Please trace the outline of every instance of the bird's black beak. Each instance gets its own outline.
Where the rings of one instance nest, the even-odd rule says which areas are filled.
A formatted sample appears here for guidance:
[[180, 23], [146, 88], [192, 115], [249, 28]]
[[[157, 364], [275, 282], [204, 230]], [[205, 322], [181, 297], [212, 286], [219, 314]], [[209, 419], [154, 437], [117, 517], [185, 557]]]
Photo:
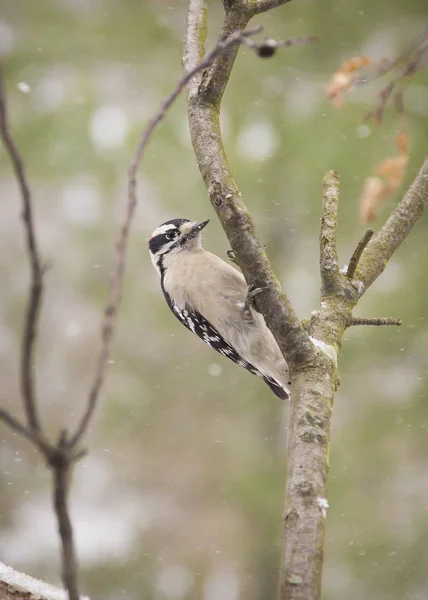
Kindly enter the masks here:
[[191, 230], [188, 235], [189, 235], [192, 237], [196, 236], [198, 234], [207, 226], [210, 221], [209, 219], [207, 220], [206, 220], [196, 224]]

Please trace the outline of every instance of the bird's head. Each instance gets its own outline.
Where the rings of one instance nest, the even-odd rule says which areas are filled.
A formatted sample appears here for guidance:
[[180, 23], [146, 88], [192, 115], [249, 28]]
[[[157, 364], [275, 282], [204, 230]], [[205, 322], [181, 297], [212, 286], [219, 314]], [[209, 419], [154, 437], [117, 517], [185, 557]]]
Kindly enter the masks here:
[[161, 273], [163, 268], [165, 259], [168, 255], [172, 255], [182, 251], [201, 247], [201, 232], [210, 221], [195, 222], [182, 218], [168, 221], [156, 228], [150, 237], [148, 242], [151, 259], [156, 269]]

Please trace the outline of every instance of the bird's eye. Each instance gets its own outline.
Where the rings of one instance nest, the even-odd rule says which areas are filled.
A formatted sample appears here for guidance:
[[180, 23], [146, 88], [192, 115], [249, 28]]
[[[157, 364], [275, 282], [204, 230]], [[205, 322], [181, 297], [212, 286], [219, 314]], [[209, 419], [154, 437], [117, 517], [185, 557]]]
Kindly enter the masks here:
[[174, 231], [173, 233], [172, 231], [167, 233], [166, 232], [165, 236], [167, 240], [173, 240], [176, 236], [176, 232]]

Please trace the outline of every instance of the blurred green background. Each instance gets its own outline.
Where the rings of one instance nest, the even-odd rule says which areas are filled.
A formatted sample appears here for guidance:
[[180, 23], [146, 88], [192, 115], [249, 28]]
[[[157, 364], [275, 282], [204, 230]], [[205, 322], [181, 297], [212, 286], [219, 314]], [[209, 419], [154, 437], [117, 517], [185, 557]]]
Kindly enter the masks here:
[[[101, 404], [88, 437], [90, 453], [75, 470], [71, 501], [81, 567], [82, 590], [94, 599], [263, 600], [274, 597], [279, 566], [285, 468], [286, 408], [261, 381], [213, 352], [178, 324], [164, 303], [145, 245], [151, 230], [168, 218], [213, 219], [205, 235], [205, 246], [224, 257], [228, 245], [208, 201], [190, 146], [184, 98], [180, 98], [151, 142], [140, 172], [139, 202], [130, 245], [114, 355]], [[0, 51], [4, 59], [11, 122], [25, 160], [34, 198], [38, 234], [44, 259], [50, 262], [37, 357], [38, 393], [46, 426], [52, 434], [77, 422], [85, 403], [99, 347], [99, 324], [114, 256], [113, 248], [126, 203], [126, 172], [142, 129], [179, 78], [186, 9], [184, 0], [0, 0]], [[401, 124], [391, 107], [381, 128], [362, 119], [374, 104], [381, 81], [350, 94], [341, 112], [331, 107], [323, 94], [327, 81], [345, 59], [358, 54], [394, 58], [423, 29], [427, 14], [426, 0], [295, 1], [252, 21], [263, 24], [268, 37], [319, 36], [318, 43], [281, 50], [272, 60], [261, 60], [242, 47], [225, 97], [222, 117], [225, 144], [243, 196], [253, 214], [272, 261], [301, 318], [307, 317], [319, 304], [318, 237], [323, 172], [333, 168], [341, 173], [340, 256], [346, 264], [363, 230], [357, 219], [359, 193], [377, 161], [397, 153], [392, 142]], [[357, 315], [402, 317], [402, 328], [347, 330], [340, 360], [341, 382], [334, 409], [324, 585], [325, 600], [421, 600], [428, 597], [428, 285], [428, 223], [426, 214], [358, 308]], [[57, 534], [50, 504], [50, 476], [34, 450], [2, 426], [0, 437], [0, 560], [31, 575], [59, 584]], [[1, 404], [21, 416], [18, 380], [20, 340], [29, 273], [24, 249], [19, 197], [8, 159], [0, 149], [0, 316]], [[428, 147], [428, 76], [422, 72], [411, 81], [405, 97], [411, 150], [408, 176], [402, 190], [383, 207], [374, 227], [379, 227], [419, 169]], [[209, 45], [214, 44], [222, 17], [222, 3], [213, 0], [209, 18]]]

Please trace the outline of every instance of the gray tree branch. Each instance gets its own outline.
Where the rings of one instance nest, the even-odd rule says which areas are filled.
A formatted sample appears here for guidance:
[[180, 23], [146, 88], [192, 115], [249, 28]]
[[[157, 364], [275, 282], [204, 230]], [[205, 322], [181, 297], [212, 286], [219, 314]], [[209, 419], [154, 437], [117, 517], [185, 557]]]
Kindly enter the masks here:
[[[321, 589], [322, 555], [325, 526], [325, 508], [328, 474], [328, 448], [332, 403], [337, 379], [334, 347], [330, 355], [318, 349], [323, 346], [323, 328], [317, 329], [319, 348], [310, 338], [301, 325], [286, 295], [282, 290], [269, 262], [248, 210], [241, 197], [227, 160], [221, 137], [219, 122], [220, 102], [232, 68], [235, 54], [231, 52], [228, 60], [214, 64], [198, 81], [194, 80], [188, 91], [188, 108], [190, 131], [197, 162], [209, 194], [212, 205], [218, 215], [240, 267], [248, 283], [257, 282], [257, 286], [268, 289], [257, 296], [257, 304], [291, 368], [293, 385], [291, 397], [289, 439], [287, 453], [288, 470], [284, 524], [283, 555], [279, 595], [282, 600], [314, 600], [319, 598]], [[202, 0], [190, 0], [183, 66], [187, 70], [193, 67], [192, 60], [202, 58], [206, 31], [206, 3]], [[227, 8], [222, 33], [233, 22], [242, 24], [246, 18], [239, 3], [233, 3]], [[336, 197], [327, 205], [333, 208]], [[343, 316], [343, 331], [348, 314]], [[331, 223], [326, 213], [324, 222]], [[336, 242], [331, 238], [329, 248]]]
[[[306, 332], [299, 322], [270, 265], [248, 210], [241, 197], [227, 159], [221, 136], [219, 121], [221, 100], [234, 64], [238, 47], [233, 47], [214, 61], [211, 67], [192, 80], [188, 88], [188, 113], [191, 136], [197, 162], [211, 201], [231, 245], [233, 256], [249, 284], [255, 283], [266, 290], [257, 296], [257, 304], [291, 368], [292, 378], [289, 437], [287, 451], [287, 479], [283, 537], [283, 551], [279, 589], [279, 600], [320, 600], [326, 511], [327, 507], [328, 455], [333, 399], [338, 382], [337, 357], [345, 329], [351, 325], [361, 324], [382, 325], [400, 323], [392, 319], [354, 319], [351, 314], [361, 294], [361, 284], [352, 278], [361, 256], [362, 263], [356, 278], [367, 282], [379, 274], [381, 261], [392, 254], [398, 245], [398, 238], [404, 239], [426, 202], [425, 181], [420, 174], [417, 184], [412, 185], [410, 205], [400, 209], [386, 229], [389, 236], [394, 229], [393, 243], [384, 248], [386, 234], [381, 231], [373, 240], [373, 252], [364, 251], [368, 236], [354, 254], [347, 277], [340, 272], [336, 241], [339, 199], [338, 178], [334, 172], [327, 173], [324, 182], [324, 199], [320, 233], [320, 269], [322, 284], [321, 308], [311, 320]], [[207, 0], [190, 0], [183, 61], [186, 72], [203, 59], [207, 24]], [[225, 0], [225, 18], [219, 40], [245, 26], [252, 15], [279, 5], [283, 2], [254, 2], [242, 0]], [[380, 249], [381, 256], [375, 259]]]
[[[214, 60], [210, 68], [192, 82], [188, 89], [188, 109], [191, 137], [197, 161], [211, 200], [248, 284], [256, 282], [258, 287], [267, 288], [257, 296], [257, 304], [292, 370], [295, 366], [311, 362], [317, 355], [316, 349], [303, 329], [267, 258], [263, 245], [258, 236], [250, 214], [242, 199], [227, 160], [220, 132], [219, 114], [221, 99], [236, 56], [236, 47], [232, 47], [224, 54], [221, 62]], [[202, 59], [206, 32], [206, 0], [190, 0], [183, 61], [185, 71], [189, 71], [195, 66], [192, 61]], [[226, 30], [230, 32], [230, 27], [240, 27], [248, 21], [248, 14], [238, 2], [237, 8], [226, 10], [225, 19], [219, 40], [222, 41]]]
[[337, 172], [330, 171], [324, 176], [323, 215], [321, 220], [320, 235], [320, 267], [322, 287], [322, 294], [325, 295], [335, 292], [340, 286], [340, 275], [339, 262], [336, 244], [336, 238], [338, 219], [339, 195], [339, 178]]

